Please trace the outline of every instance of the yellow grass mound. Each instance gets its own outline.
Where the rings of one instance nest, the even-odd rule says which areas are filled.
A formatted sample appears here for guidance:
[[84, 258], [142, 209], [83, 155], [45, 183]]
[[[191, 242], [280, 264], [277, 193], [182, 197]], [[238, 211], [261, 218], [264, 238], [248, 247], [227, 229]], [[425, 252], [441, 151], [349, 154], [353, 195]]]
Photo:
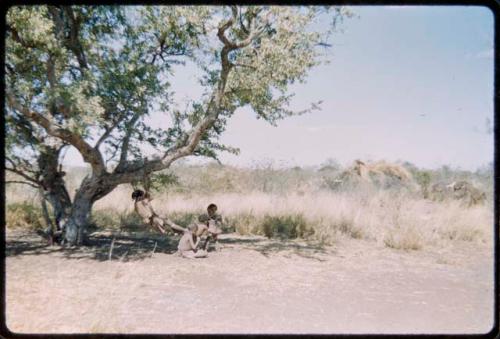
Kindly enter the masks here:
[[379, 161], [370, 163], [366, 163], [357, 159], [352, 166], [340, 174], [336, 181], [340, 187], [353, 187], [362, 185], [369, 186], [374, 186], [380, 188], [397, 188], [401, 187], [416, 188], [416, 185], [411, 174], [407, 169], [400, 165], [386, 162], [387, 161]]

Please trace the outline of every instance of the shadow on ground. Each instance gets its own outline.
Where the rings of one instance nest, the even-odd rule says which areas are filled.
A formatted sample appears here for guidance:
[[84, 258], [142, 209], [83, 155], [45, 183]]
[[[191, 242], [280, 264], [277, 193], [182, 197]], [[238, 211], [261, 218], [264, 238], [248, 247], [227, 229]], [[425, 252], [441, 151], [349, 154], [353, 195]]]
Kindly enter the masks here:
[[46, 241], [35, 234], [24, 234], [13, 237], [7, 237], [6, 241], [5, 252], [6, 257], [22, 255], [37, 255], [55, 253], [59, 253], [64, 257], [68, 259], [94, 259], [98, 261], [112, 260], [129, 261], [139, 260], [150, 258], [153, 253], [163, 253], [172, 254], [176, 252], [179, 236], [174, 235], [166, 236], [161, 236], [153, 234], [136, 233], [126, 234], [106, 232], [95, 232], [89, 236], [84, 246], [77, 247], [53, 246], [48, 245]]
[[326, 261], [320, 255], [336, 253], [330, 249], [328, 250], [322, 245], [317, 243], [307, 242], [302, 242], [302, 243], [285, 239], [268, 239], [263, 237], [242, 239], [236, 237], [234, 238], [228, 238], [220, 240], [222, 244], [236, 244], [245, 249], [255, 250], [268, 258], [271, 256], [279, 253], [284, 255], [285, 257], [289, 257], [293, 254], [307, 259], [311, 259], [319, 261]]
[[[156, 234], [140, 232], [132, 232], [125, 234], [119, 232], [115, 233], [109, 232], [95, 232], [89, 236], [85, 246], [75, 247], [49, 246], [45, 240], [33, 233], [25, 233], [6, 237], [5, 257], [24, 255], [39, 255], [57, 253], [68, 259], [93, 259], [99, 261], [114, 260], [125, 261], [133, 261], [151, 258], [154, 253], [174, 254], [177, 250], [177, 246], [180, 235], [170, 235], [164, 236]], [[225, 234], [219, 241], [222, 246], [228, 248], [235, 247], [256, 251], [268, 258], [279, 253], [289, 258], [292, 254], [305, 258], [322, 261], [321, 254], [328, 254], [324, 247], [318, 244], [294, 242], [289, 240], [271, 239], [260, 237], [243, 238], [237, 235]]]

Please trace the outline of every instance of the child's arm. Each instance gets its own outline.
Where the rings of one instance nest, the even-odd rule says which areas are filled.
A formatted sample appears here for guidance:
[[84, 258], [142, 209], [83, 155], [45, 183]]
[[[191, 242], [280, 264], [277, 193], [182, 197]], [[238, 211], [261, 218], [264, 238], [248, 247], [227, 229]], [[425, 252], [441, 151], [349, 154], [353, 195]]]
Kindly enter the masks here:
[[189, 240], [191, 246], [193, 250], [196, 250], [200, 240], [200, 239], [198, 236], [196, 242], [193, 241], [193, 237], [191, 233], [191, 237], [190, 235]]
[[217, 214], [214, 219], [215, 220], [215, 224], [218, 228], [222, 229], [223, 225], [224, 225], [224, 221], [222, 217], [222, 215], [218, 214]]
[[152, 214], [150, 215], [154, 215], [156, 214], [149, 199], [145, 198], [140, 203]]

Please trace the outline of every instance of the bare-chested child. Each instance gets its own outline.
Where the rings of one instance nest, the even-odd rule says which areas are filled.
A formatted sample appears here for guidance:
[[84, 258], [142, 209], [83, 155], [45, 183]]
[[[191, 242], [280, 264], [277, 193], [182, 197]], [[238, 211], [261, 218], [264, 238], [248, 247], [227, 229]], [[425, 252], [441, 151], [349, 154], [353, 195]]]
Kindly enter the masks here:
[[208, 250], [210, 240], [214, 240], [216, 250], [219, 251], [221, 248], [218, 242], [218, 235], [222, 233], [221, 227], [222, 225], [222, 216], [219, 214], [217, 214], [217, 206], [212, 203], [207, 207], [207, 213], [200, 215], [198, 219], [200, 223], [204, 224], [204, 227], [198, 227], [197, 235], [201, 236], [206, 233], [207, 236], [204, 244], [202, 248]]
[[148, 193], [141, 190], [135, 190], [132, 194], [132, 199], [135, 199], [134, 205], [135, 211], [142, 217], [144, 222], [159, 230], [161, 233], [165, 233], [164, 224], [168, 225], [173, 231], [180, 233], [184, 233], [186, 229], [178, 225], [177, 225], [167, 218], [163, 219], [158, 216], [153, 209], [151, 203], [152, 198]]
[[202, 258], [207, 257], [207, 253], [204, 249], [198, 250], [197, 248], [200, 242], [200, 238], [196, 236], [197, 228], [198, 230], [198, 225], [194, 224], [188, 225], [187, 231], [183, 235], [180, 240], [178, 246], [178, 252], [182, 257], [189, 258]]

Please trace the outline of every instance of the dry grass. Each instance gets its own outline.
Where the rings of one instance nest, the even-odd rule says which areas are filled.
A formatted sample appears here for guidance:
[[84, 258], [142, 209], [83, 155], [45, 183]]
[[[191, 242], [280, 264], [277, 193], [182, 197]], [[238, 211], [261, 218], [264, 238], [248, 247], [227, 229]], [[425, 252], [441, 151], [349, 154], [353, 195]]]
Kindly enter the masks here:
[[[337, 191], [321, 188], [319, 177], [314, 176], [307, 170], [274, 171], [269, 169], [245, 170], [211, 167], [179, 171], [183, 175], [181, 187], [171, 187], [168, 192], [154, 194], [153, 204], [158, 214], [165, 216], [184, 226], [195, 220], [197, 215], [204, 212], [207, 204], [216, 203], [226, 220], [228, 227], [227, 231], [235, 231], [241, 234], [259, 234], [271, 237], [306, 238], [326, 243], [333, 243], [344, 237], [370, 240], [392, 248], [404, 250], [417, 250], [451, 241], [463, 241], [479, 243], [491, 242], [493, 234], [493, 208], [490, 199], [488, 204], [465, 208], [457, 201], [432, 202], [406, 190], [383, 190], [359, 188], [355, 190]], [[93, 223], [100, 227], [112, 228], [141, 229], [144, 225], [134, 212], [130, 185], [122, 185], [94, 205]], [[7, 227], [39, 227], [43, 222], [39, 208], [30, 209], [29, 205], [39, 206], [35, 192], [19, 187], [11, 186], [7, 191]], [[26, 205], [12, 204], [26, 201]]]
[[33, 230], [36, 229], [40, 229], [46, 226], [43, 216], [41, 208], [37, 206], [27, 202], [13, 202], [15, 203], [8, 204], [6, 210], [6, 226], [9, 228], [20, 228]]
[[[492, 240], [493, 214], [491, 207], [479, 206], [467, 209], [455, 201], [436, 203], [410, 195], [388, 191], [372, 191], [338, 192], [317, 191], [305, 193], [273, 194], [258, 192], [251, 192], [246, 194], [232, 193], [197, 194], [162, 194], [157, 196], [153, 202], [155, 208], [160, 215], [168, 216], [181, 224], [186, 224], [195, 219], [197, 214], [202, 213], [209, 203], [215, 202], [231, 228], [241, 234], [259, 234], [268, 236], [308, 238], [331, 244], [342, 237], [372, 240], [392, 248], [407, 250], [415, 250], [449, 241], [457, 240], [484, 243]], [[114, 210], [118, 213], [127, 214], [133, 211], [132, 201], [128, 196], [130, 189], [122, 187], [100, 201], [95, 205], [96, 211], [109, 211]]]

